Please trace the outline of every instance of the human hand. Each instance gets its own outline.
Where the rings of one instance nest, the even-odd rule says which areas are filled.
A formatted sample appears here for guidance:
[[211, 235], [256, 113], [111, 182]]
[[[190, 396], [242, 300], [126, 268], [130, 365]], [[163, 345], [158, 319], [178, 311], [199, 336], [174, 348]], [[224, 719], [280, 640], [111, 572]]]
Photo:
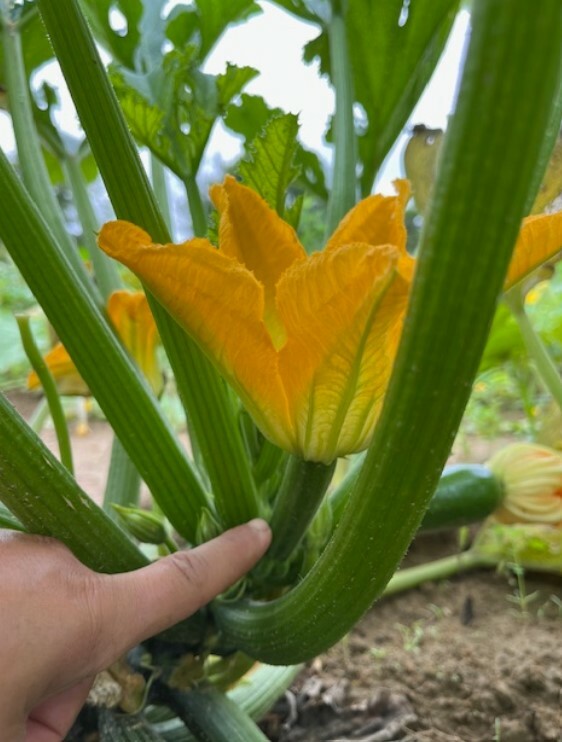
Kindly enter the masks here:
[[10, 742], [60, 742], [68, 731], [85, 700], [95, 676], [138, 643], [189, 616], [241, 577], [257, 562], [269, 545], [271, 534], [264, 521], [253, 521], [229, 531], [191, 551], [180, 551], [137, 571], [118, 575], [97, 574], [80, 563], [64, 545], [52, 539], [0, 531], [0, 668], [0, 739]]

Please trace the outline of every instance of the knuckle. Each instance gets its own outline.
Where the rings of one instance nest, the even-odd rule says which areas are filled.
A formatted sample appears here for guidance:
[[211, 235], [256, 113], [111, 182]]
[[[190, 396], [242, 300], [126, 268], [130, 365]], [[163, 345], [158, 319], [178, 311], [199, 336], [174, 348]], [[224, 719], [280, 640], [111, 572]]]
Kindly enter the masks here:
[[174, 553], [168, 557], [170, 565], [180, 577], [183, 582], [187, 584], [188, 588], [198, 591], [202, 591], [206, 586], [208, 581], [209, 567], [206, 559], [195, 551], [185, 551]]

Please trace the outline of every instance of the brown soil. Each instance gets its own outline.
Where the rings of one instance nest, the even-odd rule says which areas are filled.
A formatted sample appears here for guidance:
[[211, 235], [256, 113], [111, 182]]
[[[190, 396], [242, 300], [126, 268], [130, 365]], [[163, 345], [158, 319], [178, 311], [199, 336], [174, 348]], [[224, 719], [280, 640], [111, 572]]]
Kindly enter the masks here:
[[[280, 700], [261, 725], [270, 739], [282, 742], [359, 740], [363, 742], [472, 742], [562, 742], [562, 585], [557, 577], [546, 575], [525, 575], [524, 587], [508, 572], [479, 571], [381, 600], [343, 641], [309, 665], [290, 691]], [[99, 500], [103, 489], [111, 442], [110, 430], [103, 422], [92, 421], [87, 436], [72, 436], [77, 479], [89, 494]], [[449, 533], [419, 538], [412, 547], [404, 566], [456, 553], [456, 534]], [[484, 461], [491, 450], [488, 442], [474, 441], [456, 459]], [[28, 398], [19, 396], [14, 400], [25, 415], [33, 407]], [[56, 445], [50, 429], [42, 435], [50, 447]]]

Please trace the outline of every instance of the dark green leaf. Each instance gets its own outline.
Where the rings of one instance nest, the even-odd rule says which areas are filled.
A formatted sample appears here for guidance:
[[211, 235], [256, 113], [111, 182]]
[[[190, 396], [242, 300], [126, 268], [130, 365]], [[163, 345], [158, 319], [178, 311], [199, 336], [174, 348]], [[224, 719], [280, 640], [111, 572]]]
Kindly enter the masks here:
[[[362, 192], [365, 196], [370, 192], [376, 172], [408, 118], [430, 78], [443, 50], [459, 5], [458, 0], [417, 0], [407, 6], [402, 0], [355, 0], [347, 5], [346, 21], [353, 78], [355, 100], [362, 105], [367, 119], [359, 127], [359, 155], [363, 166], [361, 180]], [[305, 50], [305, 59], [309, 61], [318, 56], [322, 73], [330, 73], [328, 34], [325, 28], [321, 36], [309, 43]]]

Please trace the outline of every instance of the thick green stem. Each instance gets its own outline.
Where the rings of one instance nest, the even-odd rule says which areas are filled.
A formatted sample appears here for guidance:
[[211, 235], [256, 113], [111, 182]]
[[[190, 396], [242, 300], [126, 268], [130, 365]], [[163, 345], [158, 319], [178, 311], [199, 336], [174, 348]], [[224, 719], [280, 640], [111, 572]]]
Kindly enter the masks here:
[[428, 581], [442, 580], [465, 571], [478, 568], [494, 566], [497, 562], [471, 551], [468, 551], [414, 567], [399, 570], [391, 579], [384, 590], [383, 595], [388, 596], [414, 588]]
[[519, 289], [516, 287], [505, 295], [504, 300], [511, 310], [521, 332], [528, 353], [533, 360], [539, 376], [561, 410], [562, 410], [562, 381], [559, 370], [540, 337], [534, 328], [525, 310], [524, 299]]
[[25, 185], [53, 232], [59, 245], [71, 263], [83, 287], [92, 297], [96, 296], [95, 289], [87, 273], [74, 243], [67, 231], [62, 213], [53, 191], [35, 127], [27, 77], [24, 65], [19, 24], [11, 21], [8, 0], [0, 0], [0, 16], [2, 20], [2, 38], [4, 58], [10, 62], [4, 65], [7, 87], [9, 94], [9, 108], [12, 119], [18, 154], [18, 159]]
[[58, 248], [40, 215], [4, 156], [0, 151], [0, 236], [34, 295], [40, 303], [74, 362], [151, 491], [174, 527], [189, 540], [194, 539], [201, 510], [209, 504], [181, 447], [140, 372], [116, 338], [104, 317], [89, 296], [82, 289], [68, 261]]
[[120, 572], [133, 570], [144, 566], [149, 562], [127, 537], [79, 487], [68, 471], [53, 455], [30, 429], [2, 395], [0, 396], [0, 499], [31, 533], [54, 537], [64, 542], [82, 562], [96, 571], [105, 572]]
[[[79, 218], [83, 229], [84, 239], [93, 264], [96, 280], [103, 298], [106, 303], [111, 293], [122, 288], [122, 284], [114, 262], [103, 253], [97, 244], [96, 236], [99, 226], [80, 167], [79, 161], [74, 158], [67, 158], [63, 164], [70, 184]], [[111, 519], [116, 520], [116, 513], [110, 504], [134, 505], [138, 503], [141, 481], [140, 475], [116, 436], [113, 441], [110, 464], [104, 495], [103, 508]]]
[[69, 433], [66, 419], [59, 394], [54, 379], [41, 355], [33, 337], [30, 326], [30, 317], [19, 314], [16, 318], [24, 351], [41, 384], [48, 403], [50, 413], [54, 426], [58, 444], [61, 462], [72, 474], [73, 470], [72, 452]]
[[354, 99], [353, 88], [353, 79], [347, 45], [347, 33], [342, 9], [335, 9], [328, 30], [330, 50], [330, 59], [335, 95], [334, 138], [334, 159], [331, 194], [329, 199], [326, 232], [328, 237], [346, 213], [355, 205], [357, 198], [356, 155], [356, 137], [353, 110]]
[[99, 229], [99, 222], [95, 214], [81, 170], [79, 160], [69, 156], [62, 163], [73, 195], [74, 201], [83, 232], [83, 238], [93, 265], [95, 278], [104, 302], [108, 300], [111, 293], [123, 287], [114, 262], [103, 253], [97, 245], [96, 236]]
[[530, 183], [560, 84], [562, 36], [562, 19], [558, 0], [543, 0], [540, 14], [525, 0], [476, 0], [473, 7], [473, 28], [455, 115], [446, 138], [431, 209], [424, 228], [412, 295], [393, 374], [378, 425], [360, 475], [339, 525], [318, 561], [302, 582], [286, 595], [268, 604], [217, 605], [216, 614], [224, 642], [268, 663], [293, 663], [317, 655], [343, 636], [382, 591], [396, 569], [421, 520], [445, 462], [467, 402], [529, 196]]
[[177, 714], [200, 742], [268, 742], [266, 737], [247, 714], [233, 701], [223, 693], [212, 690], [193, 690], [183, 693], [161, 686], [161, 692], [162, 700]]
[[[83, 126], [117, 216], [135, 223], [147, 231], [157, 243], [168, 243], [170, 238], [129, 131], [86, 23], [75, 0], [39, 0], [38, 4]], [[225, 384], [194, 342], [187, 336], [163, 308], [149, 297], [160, 335], [174, 372], [177, 388], [190, 420], [190, 429], [194, 431], [208, 470], [217, 509], [225, 526], [233, 526], [258, 515], [259, 509], [256, 493], [236, 418]]]
[[272, 531], [272, 542], [267, 555], [270, 559], [286, 560], [299, 544], [304, 536], [329, 485], [336, 463], [329, 465], [307, 461], [292, 456], [288, 463], [283, 480], [274, 505], [270, 523]]

